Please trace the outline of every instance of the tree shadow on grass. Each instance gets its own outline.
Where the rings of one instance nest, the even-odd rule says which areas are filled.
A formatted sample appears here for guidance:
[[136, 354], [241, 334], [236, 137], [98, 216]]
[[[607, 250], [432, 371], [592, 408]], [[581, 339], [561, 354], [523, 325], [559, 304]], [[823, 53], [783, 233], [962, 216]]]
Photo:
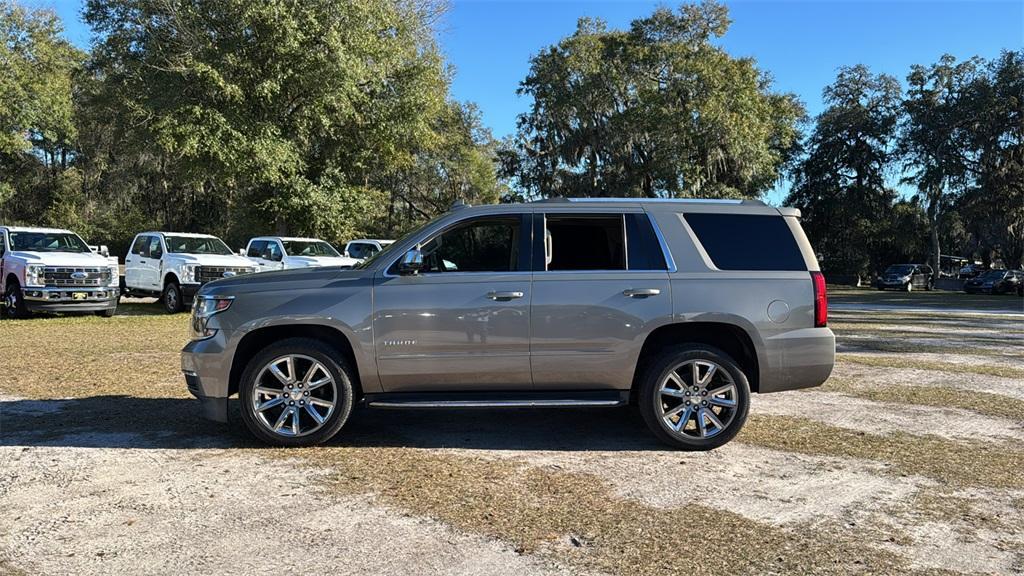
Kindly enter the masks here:
[[[653, 438], [635, 409], [520, 409], [498, 410], [386, 410], [357, 407], [343, 429], [325, 447], [402, 447], [428, 449], [449, 449], [578, 451], [660, 450], [667, 449]], [[99, 448], [177, 449], [258, 448], [262, 446], [249, 435], [240, 420], [237, 401], [232, 401], [230, 423], [226, 425], [205, 420], [200, 416], [198, 402], [188, 398], [143, 398], [124, 396], [99, 396], [85, 398], [50, 400], [20, 400], [0, 402], [0, 446], [53, 446]]]

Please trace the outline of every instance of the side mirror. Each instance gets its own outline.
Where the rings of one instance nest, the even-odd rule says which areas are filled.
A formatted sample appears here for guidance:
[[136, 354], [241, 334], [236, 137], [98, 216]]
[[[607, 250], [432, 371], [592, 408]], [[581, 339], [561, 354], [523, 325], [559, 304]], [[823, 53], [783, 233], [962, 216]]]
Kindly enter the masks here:
[[104, 245], [100, 245], [102, 246], [99, 246], [99, 253], [104, 257], [109, 257], [109, 251], [108, 246]]
[[422, 252], [418, 249], [411, 249], [403, 256], [398, 265], [398, 272], [404, 275], [415, 274], [421, 271], [424, 266]]
[[245, 248], [239, 248], [238, 251], [238, 255], [245, 257], [247, 256], [247, 252]]

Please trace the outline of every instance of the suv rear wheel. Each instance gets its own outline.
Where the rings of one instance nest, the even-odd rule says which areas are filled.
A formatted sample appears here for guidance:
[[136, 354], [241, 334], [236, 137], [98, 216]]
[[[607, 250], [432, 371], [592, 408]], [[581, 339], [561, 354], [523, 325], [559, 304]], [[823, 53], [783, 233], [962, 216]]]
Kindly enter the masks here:
[[709, 346], [693, 344], [673, 348], [662, 353], [651, 362], [641, 379], [639, 401], [641, 412], [647, 425], [660, 440], [672, 446], [690, 450], [709, 450], [725, 444], [737, 434], [745, 422], [749, 408], [750, 396], [748, 379], [735, 361], [723, 351]]
[[292, 447], [309, 446], [321, 443], [333, 437], [346, 422], [352, 407], [353, 392], [347, 364], [338, 357], [337, 352], [319, 340], [300, 338], [291, 338], [269, 346], [257, 354], [247, 365], [240, 384], [241, 413], [245, 425], [254, 436], [266, 443]]

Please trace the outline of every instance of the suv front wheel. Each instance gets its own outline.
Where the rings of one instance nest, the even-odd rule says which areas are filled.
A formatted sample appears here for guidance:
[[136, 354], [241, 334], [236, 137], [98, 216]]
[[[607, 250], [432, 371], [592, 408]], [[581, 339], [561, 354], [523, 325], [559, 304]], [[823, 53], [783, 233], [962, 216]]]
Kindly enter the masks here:
[[240, 387], [241, 412], [244, 423], [251, 433], [266, 443], [291, 447], [310, 446], [324, 442], [336, 434], [346, 422], [352, 407], [353, 391], [348, 369], [335, 350], [318, 340], [303, 338], [291, 338], [269, 346], [257, 354], [248, 364], [242, 376]]
[[750, 394], [748, 379], [735, 361], [723, 351], [709, 346], [693, 344], [672, 348], [656, 357], [645, 372], [640, 383], [639, 400], [641, 412], [647, 425], [658, 438], [671, 446], [691, 450], [710, 450], [725, 444], [737, 434], [745, 422], [749, 408]]

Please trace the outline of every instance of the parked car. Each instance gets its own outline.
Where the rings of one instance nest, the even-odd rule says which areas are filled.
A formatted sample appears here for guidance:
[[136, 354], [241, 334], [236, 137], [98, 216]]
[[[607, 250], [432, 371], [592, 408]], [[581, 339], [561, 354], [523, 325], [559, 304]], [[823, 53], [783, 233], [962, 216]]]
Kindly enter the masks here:
[[908, 292], [917, 289], [932, 290], [934, 286], [934, 275], [930, 266], [919, 264], [896, 264], [888, 267], [880, 276], [876, 278], [875, 285], [878, 290], [893, 289], [903, 290]]
[[1018, 289], [1024, 282], [1024, 272], [1017, 270], [991, 270], [979, 276], [964, 283], [964, 292], [969, 293], [1012, 294], [1018, 291]]
[[226, 422], [228, 397], [238, 393], [244, 425], [262, 442], [301, 447], [327, 441], [342, 428], [355, 402], [378, 408], [610, 407], [636, 403], [653, 434], [671, 446], [709, 450], [732, 439], [745, 422], [752, 392], [766, 393], [821, 385], [832, 371], [836, 341], [827, 326], [826, 287], [815, 256], [799, 224], [799, 210], [769, 207], [758, 201], [555, 201], [460, 208], [438, 217], [351, 271], [326, 268], [264, 273], [215, 281], [200, 289], [193, 309], [191, 342], [182, 351], [184, 379], [208, 418]]
[[360, 239], [350, 241], [346, 244], [344, 252], [345, 256], [359, 260], [363, 260], [371, 257], [393, 243], [395, 240], [369, 239]]
[[222, 240], [212, 235], [169, 232], [146, 232], [136, 235], [125, 261], [125, 293], [131, 296], [158, 296], [168, 313], [180, 312], [189, 304], [199, 287], [212, 280], [252, 273], [259, 269], [253, 262], [232, 252]]
[[0, 293], [5, 296], [0, 310], [5, 317], [24, 318], [37, 311], [54, 312], [87, 312], [109, 317], [114, 316], [119, 298], [119, 270], [117, 258], [93, 250], [75, 232], [60, 229], [0, 226]]
[[259, 266], [261, 271], [265, 271], [325, 266], [338, 266], [344, 268], [350, 268], [360, 262], [360, 260], [343, 256], [330, 244], [321, 239], [265, 236], [250, 239], [242, 254]]
[[969, 263], [959, 269], [958, 276], [959, 279], [972, 279], [987, 271], [988, 269], [986, 265], [975, 263]]

